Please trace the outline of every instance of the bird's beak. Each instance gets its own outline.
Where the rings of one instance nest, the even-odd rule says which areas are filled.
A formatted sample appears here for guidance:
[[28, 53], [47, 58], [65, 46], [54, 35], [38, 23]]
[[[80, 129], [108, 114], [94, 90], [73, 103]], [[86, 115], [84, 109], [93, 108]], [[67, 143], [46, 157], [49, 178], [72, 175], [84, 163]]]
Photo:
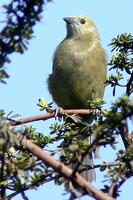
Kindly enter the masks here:
[[74, 23], [74, 18], [72, 17], [64, 17], [63, 19], [67, 24], [71, 24]]

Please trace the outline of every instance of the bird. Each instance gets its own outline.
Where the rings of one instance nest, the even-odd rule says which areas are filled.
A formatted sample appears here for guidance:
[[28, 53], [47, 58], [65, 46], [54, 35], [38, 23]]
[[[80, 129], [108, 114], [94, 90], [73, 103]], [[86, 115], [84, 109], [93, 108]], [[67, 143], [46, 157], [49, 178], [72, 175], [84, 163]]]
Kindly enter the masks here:
[[[60, 107], [64, 109], [76, 109], [87, 108], [87, 100], [92, 101], [98, 98], [103, 98], [104, 92], [104, 83], [106, 79], [107, 64], [106, 53], [104, 49], [101, 45], [101, 42], [99, 34], [93, 21], [89, 17], [83, 16], [71, 16], [69, 17], [65, 17], [62, 19], [66, 22], [66, 26], [67, 32], [65, 38], [61, 41], [54, 52], [53, 61], [52, 73], [48, 76], [48, 89], [52, 97], [54, 102]], [[94, 170], [88, 170], [86, 173], [82, 174], [88, 181], [92, 182], [95, 178], [95, 174]], [[84, 161], [86, 164], [93, 165], [92, 161], [87, 155]]]

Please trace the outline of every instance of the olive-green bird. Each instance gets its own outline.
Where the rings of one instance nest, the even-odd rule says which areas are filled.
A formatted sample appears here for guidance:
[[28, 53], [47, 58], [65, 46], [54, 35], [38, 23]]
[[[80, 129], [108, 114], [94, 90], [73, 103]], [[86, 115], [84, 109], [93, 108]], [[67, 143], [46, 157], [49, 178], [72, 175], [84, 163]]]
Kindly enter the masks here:
[[[102, 98], [104, 93], [104, 84], [106, 76], [106, 65], [107, 67], [105, 51], [101, 46], [99, 35], [95, 26], [92, 20], [87, 17], [81, 16], [75, 16], [73, 17], [65, 17], [64, 19], [66, 23], [67, 30], [67, 34], [64, 40], [60, 43], [56, 49], [53, 60], [53, 69], [52, 74], [49, 75], [48, 82], [48, 86], [49, 90], [52, 95], [53, 99], [59, 107], [66, 109], [71, 109], [86, 108], [86, 104], [87, 100], [93, 100], [97, 98]], [[89, 170], [83, 175], [88, 180], [92, 182], [95, 177], [94, 170]], [[87, 155], [85, 160], [86, 164], [92, 165], [91, 161]]]

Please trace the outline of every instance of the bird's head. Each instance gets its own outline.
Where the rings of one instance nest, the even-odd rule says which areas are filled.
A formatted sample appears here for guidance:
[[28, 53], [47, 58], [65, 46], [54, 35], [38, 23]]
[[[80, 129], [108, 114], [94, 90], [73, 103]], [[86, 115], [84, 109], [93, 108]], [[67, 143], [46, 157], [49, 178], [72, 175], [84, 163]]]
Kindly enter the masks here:
[[63, 18], [67, 25], [67, 38], [76, 38], [89, 37], [94, 36], [98, 38], [99, 37], [95, 26], [92, 20], [87, 17], [83, 16], [75, 16], [71, 17], [65, 17]]

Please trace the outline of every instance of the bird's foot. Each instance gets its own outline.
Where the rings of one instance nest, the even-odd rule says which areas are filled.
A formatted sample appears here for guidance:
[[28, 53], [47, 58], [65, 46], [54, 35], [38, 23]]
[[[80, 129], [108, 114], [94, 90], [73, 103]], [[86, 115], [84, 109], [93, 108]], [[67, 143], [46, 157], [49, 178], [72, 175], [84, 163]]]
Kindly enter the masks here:
[[97, 121], [97, 117], [98, 119], [101, 115], [101, 110], [96, 108], [94, 108], [93, 111], [93, 115]]
[[60, 121], [61, 121], [63, 116], [65, 113], [64, 109], [60, 107], [56, 107], [58, 108], [55, 110], [55, 119], [59, 118], [57, 119]]

